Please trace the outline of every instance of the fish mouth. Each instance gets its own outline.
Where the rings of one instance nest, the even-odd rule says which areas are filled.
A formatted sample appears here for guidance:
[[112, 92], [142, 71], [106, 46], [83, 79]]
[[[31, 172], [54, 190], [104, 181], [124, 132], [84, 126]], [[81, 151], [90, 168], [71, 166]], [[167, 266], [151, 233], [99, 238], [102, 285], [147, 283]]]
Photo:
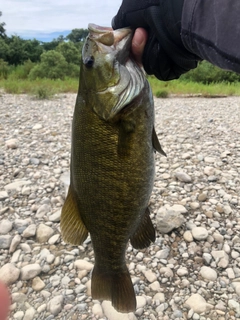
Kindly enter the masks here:
[[124, 51], [128, 51], [127, 54], [128, 56], [130, 50], [131, 42], [133, 35], [133, 30], [129, 28], [123, 28], [115, 30], [114, 30], [110, 27], [104, 27], [96, 25], [97, 24], [90, 23], [88, 26], [89, 34], [89, 38], [94, 40], [104, 45], [111, 46], [115, 46], [115, 48], [118, 44], [124, 40]]

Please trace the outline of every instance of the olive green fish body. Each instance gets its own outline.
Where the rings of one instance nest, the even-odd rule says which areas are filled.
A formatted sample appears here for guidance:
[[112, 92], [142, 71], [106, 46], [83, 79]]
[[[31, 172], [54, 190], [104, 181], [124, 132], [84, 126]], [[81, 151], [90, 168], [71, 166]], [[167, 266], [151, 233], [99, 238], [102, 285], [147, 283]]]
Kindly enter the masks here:
[[92, 295], [94, 299], [109, 299], [118, 311], [127, 312], [135, 310], [136, 306], [135, 296], [129, 273], [125, 261], [125, 252], [129, 239], [135, 248], [143, 248], [149, 246], [151, 242], [155, 240], [155, 232], [149, 217], [148, 203], [152, 189], [154, 177], [154, 149], [162, 149], [156, 140], [154, 128], [154, 111], [151, 91], [148, 83], [139, 67], [125, 55], [129, 50], [132, 35], [128, 29], [114, 32], [107, 29], [99, 29], [90, 26], [90, 34], [83, 51], [83, 61], [81, 67], [79, 90], [74, 113], [72, 128], [71, 179], [68, 196], [62, 210], [61, 225], [62, 233], [65, 240], [74, 244], [82, 243], [90, 231], [95, 257], [95, 264], [92, 275]]

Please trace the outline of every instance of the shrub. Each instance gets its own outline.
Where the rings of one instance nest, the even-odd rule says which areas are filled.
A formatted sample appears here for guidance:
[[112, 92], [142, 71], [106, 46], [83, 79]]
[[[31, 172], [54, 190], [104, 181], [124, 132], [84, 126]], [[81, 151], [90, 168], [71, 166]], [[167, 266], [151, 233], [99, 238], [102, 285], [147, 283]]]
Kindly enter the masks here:
[[168, 92], [165, 90], [158, 90], [156, 93], [156, 97], [159, 98], [167, 98], [168, 96]]
[[9, 72], [9, 67], [7, 62], [2, 59], [0, 59], [0, 78], [3, 79], [7, 79]]
[[62, 54], [54, 50], [49, 50], [51, 51], [45, 52], [41, 55], [41, 60], [40, 64], [38, 64], [30, 71], [29, 78], [32, 80], [39, 78], [61, 79], [63, 80], [67, 74], [68, 68], [68, 64]]
[[15, 67], [12, 66], [11, 68], [11, 72], [9, 76], [10, 79], [27, 79], [31, 70], [32, 70], [35, 65], [36, 64], [31, 61], [32, 60], [28, 60], [24, 62], [24, 64], [19, 65]]

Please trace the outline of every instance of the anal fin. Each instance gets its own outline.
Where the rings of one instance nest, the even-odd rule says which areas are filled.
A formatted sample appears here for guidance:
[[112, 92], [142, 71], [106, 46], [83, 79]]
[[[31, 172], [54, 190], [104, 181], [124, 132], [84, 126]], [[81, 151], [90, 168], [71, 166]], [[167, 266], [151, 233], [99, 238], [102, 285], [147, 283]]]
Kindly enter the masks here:
[[149, 215], [150, 213], [148, 208], [147, 208], [141, 222], [140, 223], [137, 229], [134, 234], [130, 237], [130, 241], [132, 245], [135, 249], [142, 249], [148, 247], [151, 243], [155, 241], [155, 230]]
[[136, 299], [134, 290], [130, 275], [126, 267], [121, 271], [117, 272], [111, 271], [113, 272], [102, 271], [98, 268], [96, 263], [93, 270], [92, 274], [91, 289], [91, 294], [93, 299], [104, 300], [109, 300], [112, 302], [112, 306], [119, 312], [125, 313], [132, 312], [136, 311]]
[[155, 150], [156, 151], [165, 156], [167, 156], [163, 149], [162, 148], [158, 138], [154, 127], [153, 128], [152, 135], [152, 139], [153, 147]]
[[83, 222], [73, 195], [72, 193], [71, 184], [69, 187], [68, 194], [62, 209], [61, 215], [61, 219], [60, 223], [61, 233], [64, 241], [71, 244], [76, 245], [81, 245], [88, 235], [88, 231]]

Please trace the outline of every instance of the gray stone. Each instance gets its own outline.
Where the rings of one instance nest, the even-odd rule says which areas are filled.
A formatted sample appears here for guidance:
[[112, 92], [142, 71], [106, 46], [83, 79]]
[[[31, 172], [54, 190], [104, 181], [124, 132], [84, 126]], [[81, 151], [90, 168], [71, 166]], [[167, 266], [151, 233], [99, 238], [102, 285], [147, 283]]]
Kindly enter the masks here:
[[240, 314], [240, 304], [236, 301], [232, 299], [231, 298], [228, 302], [228, 307], [233, 310], [239, 314]]
[[156, 217], [156, 222], [157, 228], [160, 233], [168, 233], [173, 230], [173, 229], [178, 228], [183, 224], [185, 220], [181, 213], [178, 211], [173, 209], [173, 207], [163, 207], [158, 210]]
[[17, 179], [12, 183], [8, 184], [4, 187], [6, 191], [7, 190], [19, 190], [19, 192], [24, 185], [28, 185], [31, 184], [31, 181], [25, 180], [17, 180]]
[[37, 218], [41, 218], [45, 216], [50, 212], [51, 212], [51, 206], [47, 204], [44, 204], [40, 206], [37, 211], [36, 216]]
[[13, 253], [16, 249], [20, 243], [21, 241], [21, 236], [18, 234], [14, 236], [11, 242], [10, 249], [9, 248], [9, 253]]
[[12, 293], [12, 302], [15, 303], [15, 302], [17, 303], [21, 303], [21, 304], [25, 302], [27, 299], [27, 297], [24, 293], [18, 292], [14, 293]]
[[12, 230], [13, 224], [12, 222], [6, 219], [4, 219], [0, 221], [0, 234], [4, 235], [9, 233]]
[[58, 234], [56, 234], [52, 236], [48, 241], [48, 242], [50, 245], [54, 244], [58, 242], [60, 238], [60, 235]]
[[147, 280], [151, 283], [157, 280], [157, 277], [155, 273], [150, 270], [146, 270], [148, 271], [143, 272]]
[[25, 229], [26, 229], [29, 224], [29, 220], [17, 219], [15, 220], [13, 225], [15, 229], [16, 229], [18, 233], [22, 234]]
[[34, 224], [29, 225], [23, 232], [22, 235], [24, 238], [27, 238], [35, 236], [36, 232], [36, 225]]
[[192, 182], [192, 179], [187, 173], [183, 172], [177, 172], [176, 171], [175, 176], [179, 181], [183, 182], [188, 183]]
[[63, 304], [64, 300], [63, 296], [61, 295], [57, 295], [59, 296], [56, 296], [49, 301], [48, 306], [48, 310], [51, 314], [55, 315], [55, 316], [59, 314], [62, 309]]
[[40, 224], [37, 229], [36, 236], [38, 242], [41, 243], [47, 242], [52, 235], [53, 235], [54, 231], [52, 228], [47, 226], [43, 224]]
[[34, 278], [41, 273], [42, 270], [39, 264], [31, 264], [24, 266], [21, 270], [21, 280], [29, 280]]
[[27, 309], [24, 316], [23, 320], [33, 320], [35, 316], [36, 312], [36, 310], [32, 307], [31, 307]]
[[61, 210], [59, 210], [53, 213], [53, 214], [49, 216], [49, 221], [55, 222], [59, 222], [60, 220], [61, 214]]
[[14, 313], [13, 318], [16, 320], [22, 320], [24, 316], [24, 312], [22, 311], [16, 311], [18, 312]]
[[20, 274], [20, 270], [19, 269], [15, 267], [15, 265], [11, 263], [6, 263], [0, 270], [0, 280], [4, 282], [6, 285], [10, 285], [14, 283], [18, 280]]
[[4, 235], [0, 236], [0, 249], [8, 249], [10, 247], [12, 239], [12, 236], [8, 235]]

